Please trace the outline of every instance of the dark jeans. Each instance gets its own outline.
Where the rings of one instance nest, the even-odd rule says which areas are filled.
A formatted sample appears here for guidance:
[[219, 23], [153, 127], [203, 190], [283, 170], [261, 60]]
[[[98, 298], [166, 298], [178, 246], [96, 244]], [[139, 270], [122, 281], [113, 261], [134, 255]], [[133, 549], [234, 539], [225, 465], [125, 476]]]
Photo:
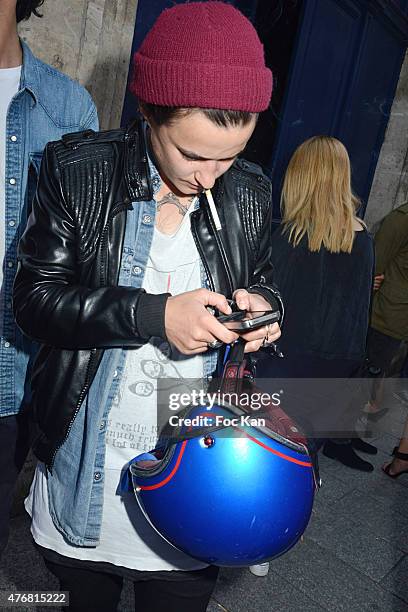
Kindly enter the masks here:
[[380, 332], [374, 328], [370, 327], [368, 332], [367, 343], [367, 353], [370, 367], [372, 368], [372, 374], [382, 377], [389, 377], [399, 373], [404, 364], [400, 362], [403, 354], [403, 349], [404, 341], [396, 339]]
[[15, 485], [28, 453], [29, 447], [29, 433], [28, 420], [24, 412], [13, 416], [0, 417], [0, 559], [7, 544], [9, 533], [9, 519]]
[[[133, 581], [136, 612], [205, 612], [216, 582], [218, 573], [218, 568], [211, 566], [193, 573], [199, 577], [190, 580], [161, 579], [137, 580]], [[70, 604], [68, 610], [76, 612], [116, 612], [120, 599], [123, 582], [123, 576], [110, 573], [98, 571], [98, 563], [86, 562], [86, 569], [58, 564], [44, 559], [46, 566], [58, 579], [60, 583], [60, 590], [70, 592]], [[90, 565], [95, 565], [95, 570], [89, 569]]]

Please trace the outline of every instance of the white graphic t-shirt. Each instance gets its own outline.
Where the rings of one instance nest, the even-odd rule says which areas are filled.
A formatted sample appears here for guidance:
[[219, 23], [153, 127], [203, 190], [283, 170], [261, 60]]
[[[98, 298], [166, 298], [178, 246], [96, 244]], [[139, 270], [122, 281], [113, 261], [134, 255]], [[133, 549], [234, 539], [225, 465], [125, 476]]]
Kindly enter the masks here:
[[[203, 374], [203, 359], [201, 355], [189, 357], [181, 354], [161, 338], [153, 338], [141, 348], [127, 350], [126, 362], [118, 395], [114, 399], [109, 416], [106, 435], [104, 502], [100, 545], [95, 548], [79, 548], [69, 545], [53, 524], [48, 511], [48, 497], [43, 465], [38, 466], [26, 507], [33, 518], [32, 531], [35, 541], [42, 546], [50, 548], [60, 554], [85, 560], [103, 561], [133, 569], [156, 571], [161, 570], [191, 570], [203, 568], [204, 564], [182, 553], [164, 541], [149, 525], [139, 509], [133, 492], [118, 496], [118, 489], [123, 468], [134, 457], [155, 447], [157, 436], [156, 396], [157, 380], [169, 378], [169, 385], [174, 385], [174, 378], [183, 378], [183, 392], [188, 391], [186, 387], [193, 385], [192, 379], [201, 379]], [[147, 292], [156, 294], [168, 291], [174, 295], [201, 287], [200, 260], [190, 229], [190, 221], [188, 213], [174, 236], [163, 235], [155, 229], [143, 285]], [[181, 392], [179, 384], [174, 392]]]

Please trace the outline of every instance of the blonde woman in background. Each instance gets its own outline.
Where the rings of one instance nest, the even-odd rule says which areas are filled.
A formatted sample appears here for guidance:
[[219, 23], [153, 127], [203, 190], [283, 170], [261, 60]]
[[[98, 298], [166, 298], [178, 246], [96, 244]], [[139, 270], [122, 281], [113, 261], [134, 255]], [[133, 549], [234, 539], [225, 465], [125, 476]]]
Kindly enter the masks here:
[[[270, 357], [258, 361], [258, 374], [263, 377], [334, 379], [350, 378], [358, 371], [364, 360], [373, 280], [373, 244], [364, 224], [355, 214], [360, 202], [352, 193], [350, 162], [346, 147], [336, 138], [325, 136], [314, 136], [298, 147], [291, 159], [286, 172], [282, 194], [282, 225], [272, 234], [272, 262], [286, 308], [285, 321], [279, 346], [284, 356], [283, 360]], [[314, 397], [296, 400], [295, 412], [305, 417], [311, 405], [314, 416], [311, 423], [317, 437], [324, 438], [324, 425], [331, 422], [333, 426], [332, 432], [337, 431], [336, 421], [345, 410], [345, 395], [340, 380], [339, 387], [326, 380], [323, 392], [323, 381], [316, 389], [321, 402]], [[377, 449], [359, 438], [347, 439], [339, 432], [334, 439], [325, 441], [323, 453], [350, 467], [364, 471], [372, 471], [373, 466], [356, 454], [355, 449], [375, 455]], [[322, 445], [325, 440], [320, 440], [317, 446]]]

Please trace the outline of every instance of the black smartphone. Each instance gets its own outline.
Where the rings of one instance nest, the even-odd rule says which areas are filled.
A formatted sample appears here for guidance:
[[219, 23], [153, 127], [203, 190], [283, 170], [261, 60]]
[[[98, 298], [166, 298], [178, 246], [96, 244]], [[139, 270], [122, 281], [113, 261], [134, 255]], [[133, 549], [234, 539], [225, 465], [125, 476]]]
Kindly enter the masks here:
[[243, 311], [235, 312], [230, 315], [222, 315], [216, 319], [225, 325], [229, 330], [237, 332], [247, 332], [258, 328], [267, 325], [277, 322], [280, 318], [280, 312], [275, 310], [270, 310], [266, 311], [259, 311], [251, 312]]
[[239, 321], [243, 320], [247, 316], [247, 312], [245, 310], [241, 311], [237, 311], [232, 313], [228, 315], [223, 314], [216, 316], [218, 322], [225, 324], [227, 323]]

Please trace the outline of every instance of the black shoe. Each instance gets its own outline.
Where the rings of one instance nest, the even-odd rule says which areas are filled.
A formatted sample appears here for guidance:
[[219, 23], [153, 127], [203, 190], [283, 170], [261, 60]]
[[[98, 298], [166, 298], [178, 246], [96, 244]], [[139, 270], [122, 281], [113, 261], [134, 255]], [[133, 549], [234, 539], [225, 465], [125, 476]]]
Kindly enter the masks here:
[[355, 452], [351, 444], [352, 443], [344, 444], [336, 444], [328, 440], [323, 447], [323, 453], [326, 457], [337, 460], [345, 466], [365, 472], [371, 472], [374, 470], [374, 466], [370, 463], [360, 458]]
[[356, 450], [357, 450], [364, 453], [372, 455], [376, 455], [378, 451], [378, 449], [374, 446], [370, 444], [362, 439], [358, 437], [351, 439], [351, 441], [352, 447]]

